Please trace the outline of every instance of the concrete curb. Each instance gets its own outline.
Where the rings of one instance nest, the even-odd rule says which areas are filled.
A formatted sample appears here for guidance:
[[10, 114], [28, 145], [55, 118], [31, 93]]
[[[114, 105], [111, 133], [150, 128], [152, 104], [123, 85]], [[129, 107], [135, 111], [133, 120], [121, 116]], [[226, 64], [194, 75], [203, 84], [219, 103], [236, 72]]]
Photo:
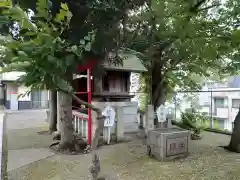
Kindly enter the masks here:
[[0, 156], [1, 169], [0, 172], [0, 180], [6, 180], [8, 179], [7, 168], [8, 151], [7, 144], [7, 140], [6, 123], [6, 114], [5, 114], [2, 112], [1, 111], [0, 118], [0, 151], [1, 149]]
[[227, 135], [231, 136], [232, 134], [232, 133], [227, 131], [214, 129], [207, 128], [203, 130], [206, 131], [215, 133]]
[[16, 111], [6, 110], [3, 111], [7, 114], [13, 114], [24, 113], [31, 112], [29, 113], [36, 112], [45, 112], [50, 109], [31, 109], [29, 110], [20, 110]]

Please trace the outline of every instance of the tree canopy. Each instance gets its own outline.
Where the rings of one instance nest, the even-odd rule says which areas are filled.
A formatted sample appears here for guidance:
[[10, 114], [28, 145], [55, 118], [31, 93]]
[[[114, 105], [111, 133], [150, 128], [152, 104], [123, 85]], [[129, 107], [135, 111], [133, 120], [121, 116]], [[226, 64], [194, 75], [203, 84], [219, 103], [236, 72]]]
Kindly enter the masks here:
[[[86, 55], [93, 55], [104, 56], [107, 52], [120, 48], [121, 44], [123, 40], [121, 36], [122, 32], [120, 26], [128, 16], [130, 10], [136, 9], [140, 6], [144, 4], [145, 0], [106, 0], [102, 1], [90, 0], [83, 0], [79, 1], [73, 0], [42, 0], [48, 3], [51, 10], [51, 14], [55, 17], [55, 14], [59, 12], [59, 8], [61, 3], [65, 3], [68, 5], [69, 9], [73, 15], [69, 23], [69, 27], [63, 34], [64, 38], [69, 40], [72, 44], [78, 44], [80, 40], [87, 36], [89, 32], [94, 31], [96, 32], [95, 40], [92, 45], [91, 52]], [[37, 10], [36, 5], [36, 0], [29, 0], [23, 1], [19, 0], [15, 0], [15, 3], [18, 3], [22, 8], [27, 9], [29, 8], [35, 11]]]
[[[18, 24], [19, 28], [19, 32], [14, 37], [8, 36], [2, 43], [5, 47], [4, 63], [7, 67], [2, 71], [23, 71], [27, 73], [21, 77], [20, 81], [30, 88], [39, 88], [56, 89], [65, 92], [69, 92], [73, 91], [71, 85], [71, 79], [69, 76], [76, 72], [76, 66], [86, 63], [92, 57], [103, 59], [109, 52], [120, 48], [121, 40], [119, 34], [122, 28], [120, 26], [123, 19], [128, 16], [127, 11], [141, 5], [142, 1], [106, 1], [102, 2], [94, 1], [64, 1], [60, 3], [59, 1], [37, 0], [39, 1], [14, 1], [13, 5], [10, 0], [1, 3], [2, 15], [2, 27], [11, 24]], [[31, 9], [36, 13], [30, 19], [28, 16], [29, 9]]]
[[[58, 36], [65, 43], [62, 44], [63, 51], [59, 54], [60, 50], [56, 53], [57, 57], [65, 57], [69, 55], [63, 45], [70, 47], [77, 48], [77, 60], [72, 64], [68, 61], [73, 68], [77, 63], [80, 64], [90, 56], [99, 56], [103, 59], [109, 52], [120, 49], [127, 49], [136, 54], [141, 58], [149, 71], [143, 77], [145, 83], [144, 90], [151, 92], [152, 97], [151, 100], [154, 105], [157, 106], [165, 101], [168, 94], [177, 88], [182, 89], [195, 89], [199, 87], [196, 81], [199, 77], [204, 76], [223, 75], [236, 72], [239, 66], [239, 62], [237, 59], [239, 56], [239, 16], [240, 4], [237, 0], [233, 1], [228, 0], [223, 2], [216, 0], [209, 1], [205, 0], [152, 0], [148, 1], [138, 0], [127, 1], [123, 0], [118, 1], [110, 0], [100, 1], [89, 1], [85, 0], [81, 1], [66, 0], [61, 2], [66, 3], [73, 16]], [[48, 10], [49, 16], [54, 17], [60, 13], [59, 8], [61, 5], [60, 1], [55, 1], [39, 0]], [[33, 1], [19, 1], [15, 0], [14, 2], [24, 9], [31, 9], [37, 13], [38, 9]], [[19, 34], [23, 37], [25, 42], [32, 40], [32, 38], [27, 38], [22, 29]], [[54, 27], [59, 28], [61, 24], [53, 22]], [[34, 23], [35, 19], [40, 19], [36, 16], [29, 22]], [[43, 17], [40, 17], [41, 22], [47, 24]], [[41, 49], [47, 48], [44, 45]], [[43, 72], [42, 76], [47, 73]]]
[[199, 88], [196, 80], [198, 76], [211, 76], [215, 74], [224, 75], [231, 73], [235, 73], [239, 66], [239, 60], [235, 60], [239, 55], [239, 39], [240, 31], [239, 27], [240, 23], [239, 13], [240, 9], [240, 2], [236, 0], [234, 1], [215, 1], [197, 0], [193, 1], [179, 0], [163, 0], [157, 1], [153, 0], [148, 3], [137, 13], [133, 13], [128, 23], [129, 27], [128, 35], [136, 38], [128, 42], [128, 48], [135, 51], [143, 60], [149, 71], [143, 76], [145, 81], [145, 90], [150, 91], [152, 95], [152, 102], [155, 107], [165, 102], [168, 93], [172, 92], [177, 88], [182, 90], [191, 89], [191, 90]]
[[3, 39], [1, 44], [4, 45], [2, 60], [4, 67], [2, 72], [13, 71], [21, 71], [27, 73], [20, 77], [19, 82], [32, 89], [54, 89], [68, 93], [73, 91], [71, 85], [70, 85], [73, 72], [75, 72], [78, 64], [81, 63], [83, 52], [91, 50], [91, 46], [95, 36], [95, 32], [93, 31], [83, 38], [78, 44], [74, 45], [61, 37], [65, 30], [69, 28], [69, 23], [73, 14], [69, 10], [67, 5], [62, 2], [59, 13], [54, 16], [50, 16], [48, 6], [44, 1], [39, 0], [37, 4], [37, 9], [36, 14], [33, 20], [30, 19], [27, 12], [23, 11], [19, 6], [13, 6], [7, 3], [2, 5], [8, 10], [4, 10], [4, 16], [10, 21], [17, 23], [20, 29], [18, 33], [17, 37], [7, 36]]

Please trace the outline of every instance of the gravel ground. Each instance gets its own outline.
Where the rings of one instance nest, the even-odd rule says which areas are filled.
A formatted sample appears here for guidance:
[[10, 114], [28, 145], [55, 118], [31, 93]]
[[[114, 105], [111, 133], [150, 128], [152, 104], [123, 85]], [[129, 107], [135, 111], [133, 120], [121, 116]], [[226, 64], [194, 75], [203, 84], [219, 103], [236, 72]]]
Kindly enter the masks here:
[[45, 122], [46, 116], [46, 110], [19, 110], [21, 111], [16, 111], [8, 113], [7, 116], [7, 127], [9, 130], [16, 129], [20, 129], [31, 128], [40, 127], [48, 124]]
[[52, 141], [51, 135], [40, 135], [36, 132], [39, 132], [47, 130], [47, 127], [45, 126], [41, 127], [35, 128], [17, 129], [13, 130], [8, 130], [8, 149], [11, 150], [25, 149], [34, 148], [48, 148]]
[[[101, 173], [104, 175], [108, 175], [111, 179], [130, 180], [202, 180], [240, 180], [240, 154], [232, 153], [226, 151], [218, 146], [228, 144], [229, 140], [229, 136], [205, 132], [202, 140], [198, 141], [191, 141], [190, 152], [190, 156], [186, 158], [169, 162], [159, 162], [146, 156], [146, 148], [139, 139], [132, 142], [103, 147], [98, 150], [101, 161]], [[70, 156], [64, 155], [55, 155], [53, 156], [28, 165], [19, 169], [15, 170], [9, 172], [9, 180], [87, 180], [89, 173], [88, 169], [91, 163], [91, 154], [86, 155], [74, 155]], [[12, 149], [35, 147], [46, 147], [48, 144], [48, 138], [41, 135], [36, 135], [36, 130], [25, 129], [25, 131], [21, 131], [21, 135], [17, 141], [17, 144], [11, 145], [12, 142], [11, 137], [9, 144]], [[12, 137], [20, 133], [19, 129], [18, 132], [11, 131]], [[25, 141], [26, 136], [32, 136]], [[38, 140], [33, 140], [38, 136]]]

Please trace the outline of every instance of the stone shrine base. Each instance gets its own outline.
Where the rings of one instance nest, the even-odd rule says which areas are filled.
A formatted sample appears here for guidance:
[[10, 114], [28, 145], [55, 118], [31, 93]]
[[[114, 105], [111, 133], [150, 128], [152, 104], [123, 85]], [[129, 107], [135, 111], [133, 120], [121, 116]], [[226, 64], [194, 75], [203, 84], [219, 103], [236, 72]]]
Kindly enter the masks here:
[[157, 159], [161, 161], [166, 161], [178, 158], [187, 157], [189, 153], [189, 149], [190, 133], [189, 131], [176, 127], [171, 127], [173, 128], [161, 128], [152, 130], [148, 132], [147, 141], [147, 146], [149, 156], [153, 156]]

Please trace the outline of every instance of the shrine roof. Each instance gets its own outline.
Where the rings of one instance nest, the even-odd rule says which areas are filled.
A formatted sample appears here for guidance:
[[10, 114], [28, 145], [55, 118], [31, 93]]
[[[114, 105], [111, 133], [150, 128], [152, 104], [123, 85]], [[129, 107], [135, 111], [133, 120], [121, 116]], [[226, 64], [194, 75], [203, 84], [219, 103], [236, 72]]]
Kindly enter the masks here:
[[146, 72], [147, 70], [144, 66], [141, 61], [136, 55], [128, 54], [121, 54], [120, 57], [122, 57], [122, 64], [116, 64], [108, 62], [103, 62], [102, 66], [107, 70], [115, 70], [120, 71], [137, 72]]

